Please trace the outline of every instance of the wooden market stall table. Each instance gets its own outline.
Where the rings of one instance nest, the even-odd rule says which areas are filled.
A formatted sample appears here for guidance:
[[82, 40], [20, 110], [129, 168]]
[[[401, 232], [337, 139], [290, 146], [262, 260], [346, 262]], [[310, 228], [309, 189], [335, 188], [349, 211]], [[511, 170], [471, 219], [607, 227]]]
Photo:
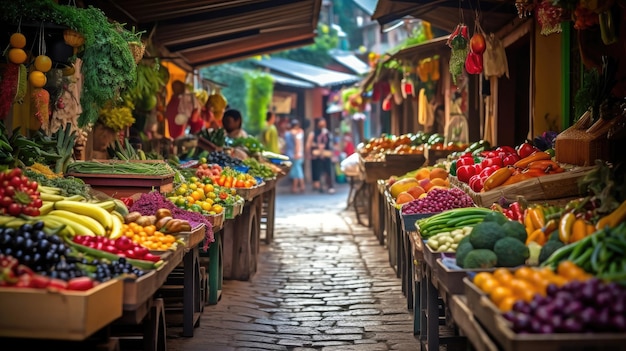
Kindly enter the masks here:
[[237, 193], [245, 200], [242, 213], [237, 219], [226, 222], [222, 239], [223, 247], [223, 279], [229, 279], [247, 281], [256, 271], [258, 253], [260, 241], [260, 225], [262, 213], [263, 195], [265, 189], [266, 183], [264, 182], [254, 187], [247, 189], [237, 189]]
[[384, 205], [381, 192], [377, 180], [385, 180], [392, 176], [399, 176], [416, 169], [420, 168], [426, 160], [423, 154], [407, 154], [397, 155], [389, 154], [385, 156], [385, 160], [377, 161], [370, 161], [363, 158], [361, 154], [359, 158], [359, 167], [364, 176], [364, 186], [368, 187], [368, 192], [371, 198], [371, 205], [369, 211], [370, 226], [373, 228], [374, 234], [378, 239], [380, 244], [384, 246], [385, 240], [384, 224], [381, 214], [384, 210]]

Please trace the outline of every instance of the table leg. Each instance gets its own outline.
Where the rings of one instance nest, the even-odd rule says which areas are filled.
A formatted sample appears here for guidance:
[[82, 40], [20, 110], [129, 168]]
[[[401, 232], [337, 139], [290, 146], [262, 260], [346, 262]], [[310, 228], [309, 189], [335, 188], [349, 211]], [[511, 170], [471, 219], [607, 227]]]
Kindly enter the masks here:
[[209, 293], [208, 304], [213, 305], [217, 304], [218, 301], [221, 296], [223, 279], [223, 249], [222, 236], [225, 230], [223, 229], [214, 234], [215, 240], [209, 248]]
[[194, 246], [190, 251], [186, 253], [183, 259], [183, 263], [185, 268], [185, 272], [183, 280], [183, 336], [192, 337], [194, 332], [194, 316], [199, 306], [198, 298], [199, 291], [198, 282], [199, 278], [198, 259], [198, 248]]
[[438, 292], [435, 286], [433, 285], [432, 280], [429, 274], [427, 274], [426, 282], [427, 288], [427, 297], [428, 301], [427, 306], [427, 315], [428, 321], [427, 340], [428, 350], [439, 350], [439, 315], [438, 296]]

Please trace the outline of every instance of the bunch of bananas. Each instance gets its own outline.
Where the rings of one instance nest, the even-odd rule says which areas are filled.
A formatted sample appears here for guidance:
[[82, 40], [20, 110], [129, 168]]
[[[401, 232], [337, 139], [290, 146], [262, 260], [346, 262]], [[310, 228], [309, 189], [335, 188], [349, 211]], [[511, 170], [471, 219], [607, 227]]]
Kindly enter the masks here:
[[195, 95], [197, 99], [200, 103], [201, 105], [205, 105], [207, 103], [209, 96], [208, 91], [207, 91], [203, 89], [196, 89], [194, 92]]
[[87, 202], [85, 198], [80, 195], [66, 197], [59, 195], [61, 190], [57, 188], [40, 186], [39, 191], [43, 204], [40, 210], [40, 216], [33, 218], [44, 222], [47, 227], [49, 222], [51, 227], [59, 227], [64, 226], [63, 230], [65, 234], [70, 236], [79, 235], [105, 236], [112, 239], [116, 239], [122, 235], [122, 225], [124, 222], [124, 215], [128, 213], [126, 206], [120, 200], [114, 199], [105, 201], [91, 202]]

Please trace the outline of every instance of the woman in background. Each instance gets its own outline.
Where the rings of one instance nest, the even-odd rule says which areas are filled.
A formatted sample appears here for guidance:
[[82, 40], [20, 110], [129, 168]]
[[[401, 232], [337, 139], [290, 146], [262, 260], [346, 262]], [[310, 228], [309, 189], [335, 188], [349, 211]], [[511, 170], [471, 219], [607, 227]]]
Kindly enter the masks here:
[[291, 128], [286, 131], [284, 136], [285, 140], [285, 148], [286, 154], [292, 162], [292, 166], [290, 170], [289, 176], [292, 180], [292, 193], [304, 192], [305, 188], [303, 167], [304, 157], [304, 131], [300, 126], [300, 122], [296, 119], [291, 120]]
[[233, 139], [238, 138], [244, 138], [248, 136], [246, 132], [242, 129], [242, 116], [239, 110], [233, 109], [229, 109], [224, 112], [222, 120], [223, 125], [226, 132], [227, 136]]
[[321, 181], [323, 176], [328, 193], [333, 194], [335, 191], [333, 184], [332, 173], [332, 163], [331, 159], [333, 154], [333, 141], [331, 133], [326, 127], [326, 123], [325, 119], [320, 117], [316, 120], [314, 130], [308, 136], [306, 145], [307, 155], [311, 156], [311, 161], [313, 184], [313, 190], [323, 192]]

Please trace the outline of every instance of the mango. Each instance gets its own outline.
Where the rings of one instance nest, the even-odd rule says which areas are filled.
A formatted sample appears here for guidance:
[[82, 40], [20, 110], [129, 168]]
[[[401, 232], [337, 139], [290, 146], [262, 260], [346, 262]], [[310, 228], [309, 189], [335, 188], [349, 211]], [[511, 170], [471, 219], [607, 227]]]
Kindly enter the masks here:
[[419, 183], [416, 179], [412, 178], [404, 178], [406, 179], [401, 179], [396, 181], [390, 188], [389, 190], [391, 195], [394, 199], [402, 192], [404, 192], [410, 189], [415, 186], [419, 185]]

